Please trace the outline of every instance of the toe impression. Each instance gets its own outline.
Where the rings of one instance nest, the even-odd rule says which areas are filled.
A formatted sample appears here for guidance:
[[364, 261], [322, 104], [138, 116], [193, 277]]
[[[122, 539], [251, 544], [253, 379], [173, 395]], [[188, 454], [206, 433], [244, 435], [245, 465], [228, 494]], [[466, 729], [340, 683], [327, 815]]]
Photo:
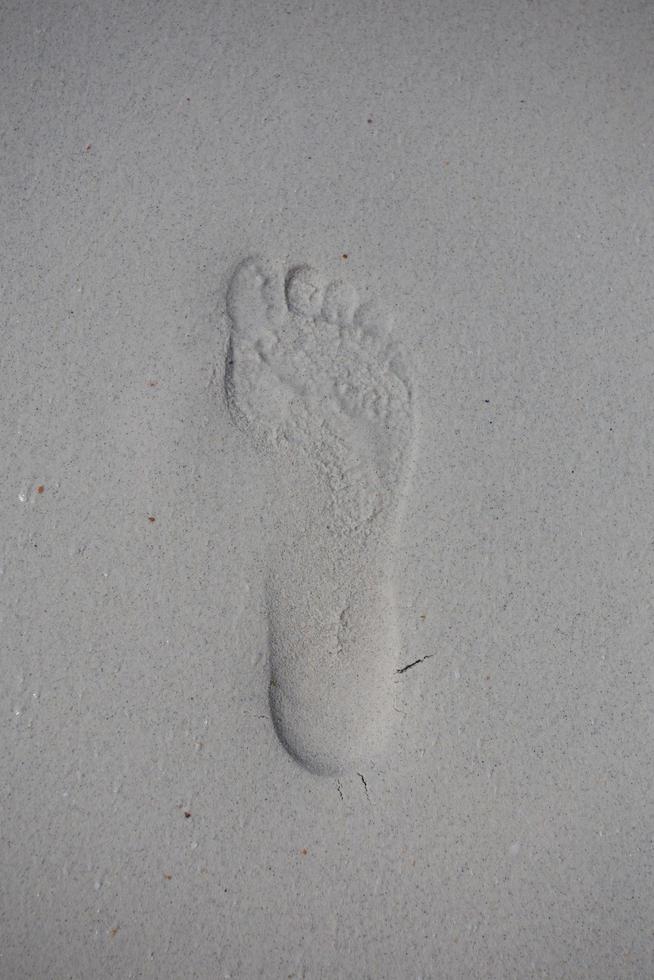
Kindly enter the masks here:
[[290, 311], [304, 317], [314, 319], [320, 315], [322, 309], [324, 289], [324, 283], [319, 273], [309, 266], [302, 266], [291, 270], [286, 281], [286, 298], [288, 307]]

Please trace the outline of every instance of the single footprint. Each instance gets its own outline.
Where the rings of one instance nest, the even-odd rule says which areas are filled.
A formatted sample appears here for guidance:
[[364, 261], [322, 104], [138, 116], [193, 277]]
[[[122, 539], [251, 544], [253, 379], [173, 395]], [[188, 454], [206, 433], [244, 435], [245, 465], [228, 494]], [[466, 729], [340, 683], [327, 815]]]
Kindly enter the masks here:
[[232, 325], [225, 370], [225, 393], [232, 417], [262, 451], [276, 458], [277, 490], [285, 512], [276, 530], [277, 546], [268, 563], [266, 594], [270, 665], [270, 708], [275, 730], [289, 753], [312, 773], [339, 774], [365, 764], [379, 750], [391, 727], [394, 675], [400, 653], [391, 564], [393, 539], [405, 493], [413, 442], [411, 390], [400, 352], [390, 338], [391, 318], [373, 303], [359, 304], [354, 288], [341, 281], [326, 283], [317, 272], [306, 266], [292, 269], [285, 279], [258, 259], [248, 258], [237, 267], [228, 290], [227, 311]]

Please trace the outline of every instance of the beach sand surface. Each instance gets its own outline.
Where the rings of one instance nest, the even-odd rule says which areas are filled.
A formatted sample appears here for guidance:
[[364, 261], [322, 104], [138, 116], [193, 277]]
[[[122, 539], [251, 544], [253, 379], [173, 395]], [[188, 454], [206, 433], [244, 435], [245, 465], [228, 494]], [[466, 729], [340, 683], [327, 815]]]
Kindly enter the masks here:
[[3, 979], [460, 980], [639, 980], [654, 975], [653, 800], [653, 446], [652, 51], [654, 8], [645, 3], [431, 2], [39, 2], [27, 0], [0, 9], [1, 252], [0, 683], [0, 975]]

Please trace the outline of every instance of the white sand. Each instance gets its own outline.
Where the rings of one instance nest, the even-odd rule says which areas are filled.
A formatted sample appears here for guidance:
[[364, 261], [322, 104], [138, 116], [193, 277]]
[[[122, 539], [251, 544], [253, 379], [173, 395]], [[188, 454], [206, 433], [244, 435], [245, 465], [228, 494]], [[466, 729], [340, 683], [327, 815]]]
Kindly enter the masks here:
[[[652, 598], [653, 594], [652, 71], [653, 7], [642, 3], [363, 3], [7, 3], [0, 9], [2, 318], [1, 681], [0, 978], [425, 978], [644, 978], [654, 975]], [[235, 270], [253, 254], [277, 291], [280, 317], [247, 319], [257, 294], [232, 302]], [[387, 353], [386, 318], [353, 313], [368, 302], [393, 314], [395, 353]], [[285, 295], [280, 278], [304, 265], [320, 271]], [[327, 289], [329, 280], [350, 282], [359, 299]], [[230, 412], [223, 372], [234, 365]], [[339, 358], [354, 371], [342, 391]], [[240, 335], [242, 372], [229, 349]]]

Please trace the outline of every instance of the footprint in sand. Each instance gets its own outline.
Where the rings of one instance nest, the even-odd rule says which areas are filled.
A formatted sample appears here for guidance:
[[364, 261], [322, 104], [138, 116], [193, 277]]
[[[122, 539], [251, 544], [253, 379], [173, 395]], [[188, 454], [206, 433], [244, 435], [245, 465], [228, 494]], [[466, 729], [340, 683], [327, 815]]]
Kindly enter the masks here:
[[258, 259], [248, 258], [237, 268], [229, 287], [226, 307], [232, 326], [225, 371], [225, 392], [232, 418], [262, 450], [276, 459], [277, 489], [284, 506], [284, 517], [277, 531], [277, 547], [269, 559], [266, 592], [270, 664], [270, 708], [275, 730], [289, 753], [310, 771], [321, 774], [342, 773], [360, 766], [378, 752], [391, 727], [393, 686], [399, 648], [391, 563], [393, 539], [405, 493], [413, 440], [411, 391], [401, 354], [390, 338], [391, 318], [373, 303], [359, 304], [354, 288], [341, 281], [327, 283], [310, 267], [293, 268], [285, 279]]

